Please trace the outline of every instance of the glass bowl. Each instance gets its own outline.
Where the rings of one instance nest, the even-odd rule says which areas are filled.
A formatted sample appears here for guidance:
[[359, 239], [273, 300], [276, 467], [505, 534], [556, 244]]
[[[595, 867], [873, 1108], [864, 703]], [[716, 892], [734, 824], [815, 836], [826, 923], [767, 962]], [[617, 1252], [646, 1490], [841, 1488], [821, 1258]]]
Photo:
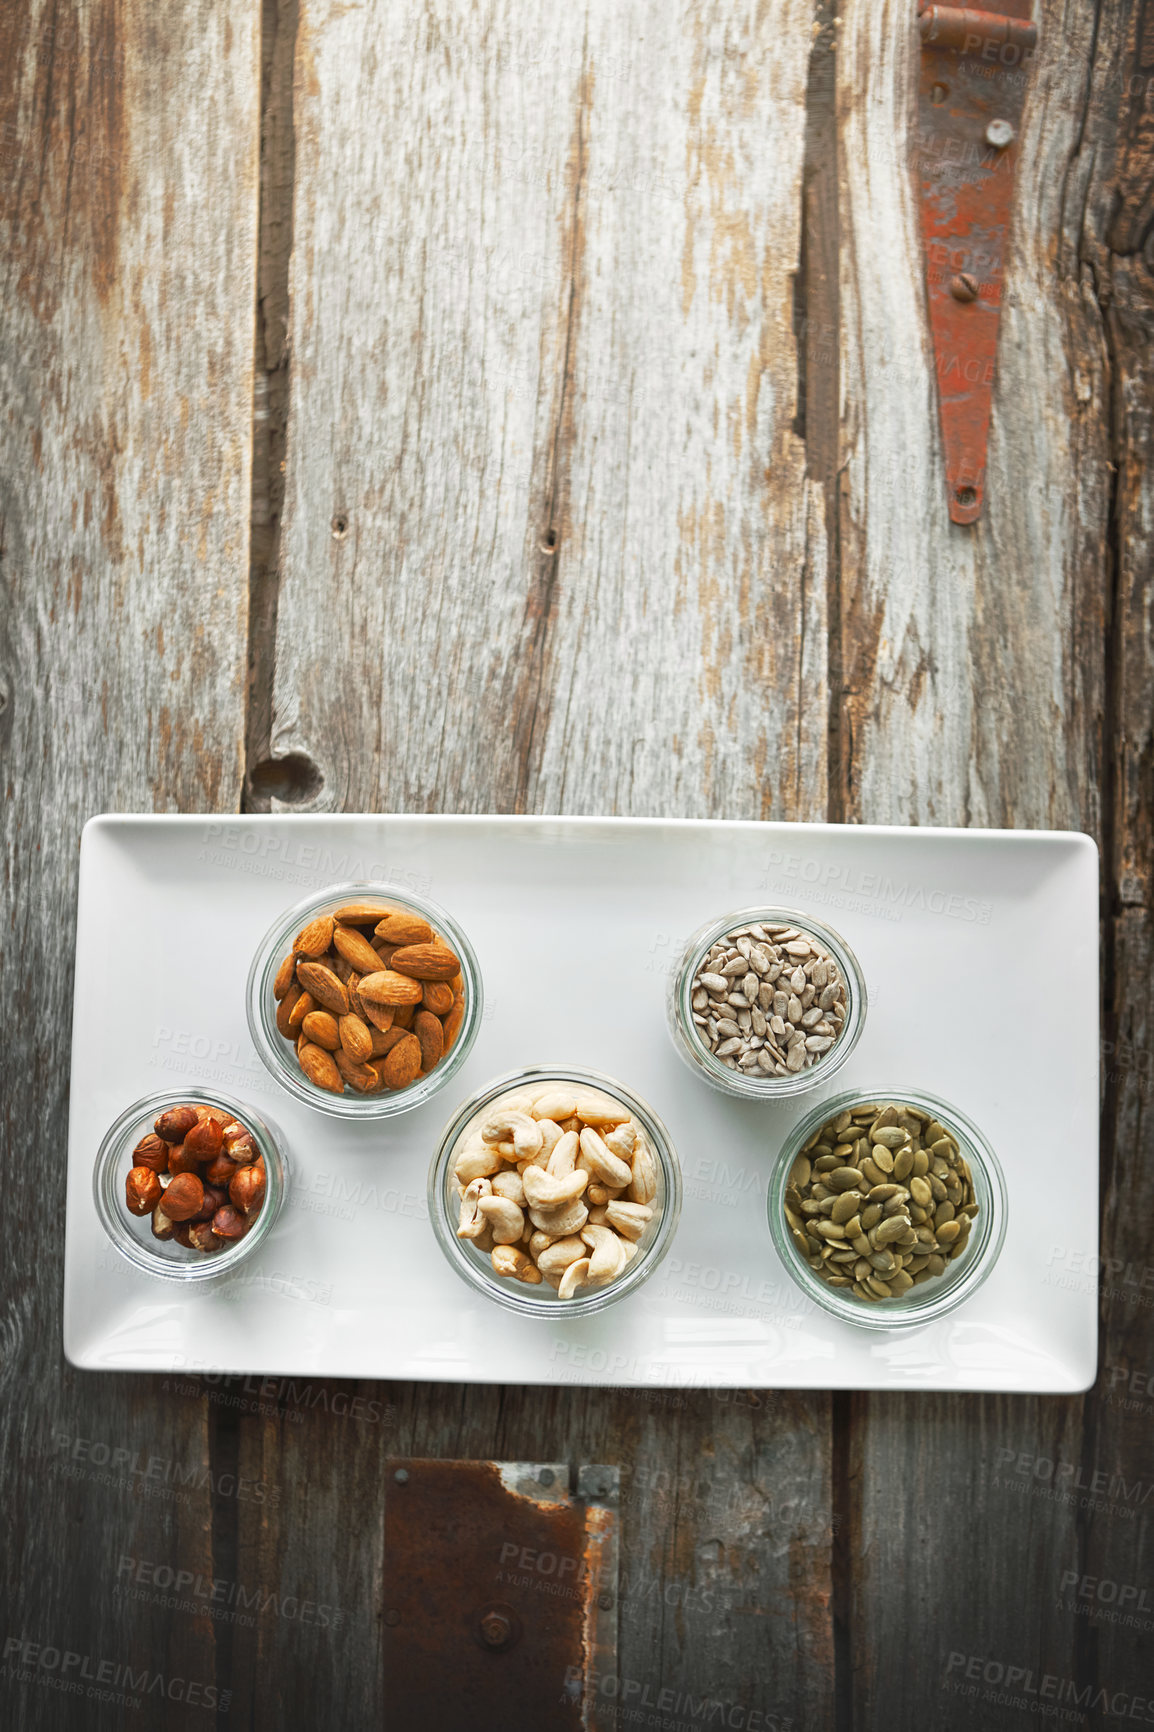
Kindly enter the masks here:
[[[617, 1081], [598, 1072], [560, 1066], [539, 1066], [517, 1070], [494, 1080], [463, 1103], [447, 1125], [430, 1167], [428, 1182], [429, 1213], [438, 1242], [452, 1267], [469, 1285], [509, 1311], [558, 1321], [560, 1317], [590, 1316], [636, 1291], [656, 1270], [673, 1241], [681, 1204], [681, 1176], [678, 1158], [665, 1127], [649, 1105]], [[657, 1160], [657, 1189], [655, 1199], [661, 1210], [638, 1242], [638, 1253], [623, 1273], [605, 1286], [580, 1289], [564, 1301], [546, 1281], [535, 1287], [494, 1274], [489, 1255], [456, 1236], [461, 1204], [453, 1185], [452, 1160], [463, 1134], [474, 1131], [498, 1097], [517, 1090], [526, 1103], [555, 1087], [572, 1085], [603, 1093], [620, 1102], [643, 1131]]]
[[[93, 1178], [95, 1203], [100, 1222], [116, 1250], [132, 1265], [149, 1274], [177, 1281], [207, 1280], [231, 1272], [252, 1255], [269, 1235], [282, 1208], [288, 1185], [288, 1168], [277, 1130], [250, 1106], [214, 1090], [193, 1088], [148, 1095], [127, 1108], [104, 1135], [96, 1159]], [[221, 1251], [206, 1253], [152, 1235], [151, 1216], [134, 1217], [125, 1207], [125, 1182], [132, 1165], [131, 1152], [162, 1111], [184, 1104], [203, 1104], [239, 1121], [250, 1130], [264, 1160], [266, 1183], [265, 1201], [248, 1233]]]
[[[974, 1292], [989, 1275], [1000, 1253], [1006, 1232], [1007, 1202], [1004, 1174], [992, 1148], [979, 1129], [957, 1107], [921, 1089], [902, 1088], [889, 1090], [852, 1090], [827, 1098], [812, 1109], [794, 1128], [783, 1147], [771, 1179], [768, 1195], [769, 1228], [777, 1252], [789, 1273], [809, 1299], [829, 1313], [860, 1327], [882, 1330], [930, 1323], [956, 1308]], [[945, 1274], [912, 1286], [903, 1294], [871, 1301], [856, 1297], [850, 1288], [833, 1288], [810, 1268], [794, 1242], [784, 1213], [785, 1191], [794, 1162], [823, 1123], [847, 1110], [893, 1102], [931, 1115], [953, 1136], [970, 1169], [978, 1210], [963, 1253], [947, 1262]]]
[[[435, 902], [409, 891], [399, 895], [389, 886], [360, 883], [339, 884], [306, 899], [279, 917], [263, 938], [251, 966], [247, 988], [247, 1022], [257, 1052], [275, 1080], [300, 1102], [335, 1117], [356, 1120], [384, 1119], [414, 1109], [428, 1100], [456, 1074], [471, 1050], [480, 1027], [483, 1005], [481, 974], [473, 948], [457, 923]], [[280, 1035], [276, 1022], [277, 1005], [273, 989], [277, 972], [302, 926], [352, 900], [374, 900], [417, 915], [427, 921], [459, 957], [464, 985], [464, 1018], [448, 1055], [405, 1088], [364, 1095], [347, 1088], [341, 1095], [315, 1085], [298, 1066], [294, 1042]]]
[[[867, 1015], [867, 988], [859, 962], [844, 938], [827, 925], [796, 909], [759, 907], [739, 910], [702, 926], [690, 939], [672, 979], [667, 1000], [668, 1024], [675, 1048], [691, 1070], [717, 1090], [740, 1099], [768, 1101], [788, 1098], [825, 1084], [846, 1062], [860, 1038]], [[736, 928], [759, 924], [792, 926], [815, 938], [837, 963], [846, 991], [846, 1013], [843, 1029], [831, 1048], [808, 1068], [783, 1076], [732, 1069], [714, 1055], [698, 1036], [691, 1001], [696, 973], [711, 946]]]

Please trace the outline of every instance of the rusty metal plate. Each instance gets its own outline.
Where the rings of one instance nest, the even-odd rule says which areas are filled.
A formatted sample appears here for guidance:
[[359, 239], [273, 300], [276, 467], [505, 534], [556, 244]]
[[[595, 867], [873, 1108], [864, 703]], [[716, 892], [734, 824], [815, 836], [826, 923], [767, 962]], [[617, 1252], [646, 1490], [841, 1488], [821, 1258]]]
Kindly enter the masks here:
[[918, 2], [918, 25], [922, 40], [918, 104], [918, 179], [930, 325], [933, 339], [951, 520], [964, 525], [976, 521], [983, 508], [988, 433], [1002, 298], [1003, 275], [1028, 71], [1038, 37], [1029, 0], [993, 0], [982, 10]]
[[383, 1670], [389, 1726], [435, 1732], [509, 1732], [510, 1724], [559, 1732], [599, 1732], [594, 1678], [616, 1673], [618, 1468], [582, 1465], [571, 1494], [569, 1465], [394, 1459], [387, 1464], [384, 1552]]

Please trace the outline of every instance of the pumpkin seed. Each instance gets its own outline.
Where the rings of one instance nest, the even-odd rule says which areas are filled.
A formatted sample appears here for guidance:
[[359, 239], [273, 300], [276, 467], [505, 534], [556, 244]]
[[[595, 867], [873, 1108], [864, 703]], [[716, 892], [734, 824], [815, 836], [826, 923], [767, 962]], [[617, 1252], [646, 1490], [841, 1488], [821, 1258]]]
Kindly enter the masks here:
[[842, 1192], [833, 1202], [831, 1209], [831, 1217], [835, 1222], [846, 1223], [857, 1213], [861, 1203], [860, 1194], [855, 1190]]

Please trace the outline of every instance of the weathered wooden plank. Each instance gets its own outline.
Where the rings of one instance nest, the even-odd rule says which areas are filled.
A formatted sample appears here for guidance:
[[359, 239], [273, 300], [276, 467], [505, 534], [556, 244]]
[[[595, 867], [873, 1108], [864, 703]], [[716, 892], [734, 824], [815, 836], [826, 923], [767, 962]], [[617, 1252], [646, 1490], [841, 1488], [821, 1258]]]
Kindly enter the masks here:
[[61, 1360], [60, 1277], [76, 850], [83, 820], [100, 809], [235, 807], [242, 769], [256, 177], [257, 20], [251, 9], [202, 0], [193, 5], [31, 0], [0, 15], [0, 574], [5, 585], [0, 670], [6, 793], [3, 815], [3, 972], [6, 1018], [2, 1156], [11, 1217], [5, 1252], [0, 1456], [6, 1490], [6, 1632], [57, 1652], [32, 1684], [7, 1671], [0, 1683], [0, 1718], [9, 1726], [122, 1725], [124, 1706], [60, 1694], [60, 1678], [121, 1679], [117, 1667], [211, 1684], [215, 1662], [212, 1623], [172, 1613], [155, 1590], [135, 1588], [125, 1557], [212, 1572], [210, 1494], [178, 1479], [212, 1463], [206, 1431], [148, 1379], [76, 1375]]
[[[826, 812], [825, 505], [794, 423], [799, 385], [792, 284], [799, 257], [811, 6], [606, 4], [356, 9], [306, 0], [301, 7], [296, 71], [290, 410], [271, 740], [280, 768], [257, 777], [276, 798], [298, 776], [299, 807], [821, 816]], [[620, 1675], [640, 1696], [743, 1704], [750, 1724], [826, 1724], [831, 1712], [829, 1401], [765, 1397], [396, 1387], [396, 1449], [407, 1454], [619, 1461], [624, 1477]], [[294, 1484], [324, 1460], [316, 1495], [331, 1513], [332, 1485], [359, 1486], [379, 1514], [365, 1468], [380, 1441], [312, 1416], [264, 1435], [261, 1470]], [[249, 1520], [241, 1528], [259, 1579], [306, 1579], [318, 1556], [308, 1533]], [[359, 1643], [386, 1602], [359, 1539], [352, 1568]], [[369, 1671], [341, 1683], [354, 1723], [379, 1717], [378, 1683]], [[266, 1664], [287, 1663], [294, 1632], [269, 1631]], [[324, 784], [309, 797], [309, 760]]]
[[[844, 7], [839, 70], [843, 105], [843, 478], [838, 632], [844, 676], [839, 777], [847, 816], [874, 821], [1086, 828], [1102, 838], [1111, 538], [1111, 371], [1095, 274], [1087, 267], [1112, 211], [1111, 173], [1102, 163], [1119, 107], [1121, 12], [1077, 0], [1047, 8], [1027, 108], [999, 355], [984, 519], [972, 530], [949, 525], [911, 173], [912, 7], [891, 3]], [[1044, 1673], [1082, 1689], [1105, 1671], [1101, 1655], [1078, 1635], [1081, 1621], [1056, 1605], [1064, 1571], [1079, 1569], [1109, 1523], [1074, 1489], [1106, 1470], [1136, 1471], [1132, 1442], [1111, 1453], [1081, 1400], [856, 1397], [851, 1441], [854, 1707], [858, 1719], [964, 1728], [1017, 1723], [1011, 1667], [1036, 1690]], [[1115, 1689], [1141, 1690], [1142, 1672], [1132, 1664], [1115, 1675]]]
[[793, 431], [797, 366], [790, 281], [798, 259], [810, 5], [712, 7], [607, 4], [350, 9], [318, 2], [300, 8], [292, 323], [293, 378], [272, 739], [276, 755], [308, 754], [324, 773], [321, 807], [364, 802], [396, 809], [550, 809], [791, 816], [824, 811], [824, 522], [805, 483], [805, 447]]

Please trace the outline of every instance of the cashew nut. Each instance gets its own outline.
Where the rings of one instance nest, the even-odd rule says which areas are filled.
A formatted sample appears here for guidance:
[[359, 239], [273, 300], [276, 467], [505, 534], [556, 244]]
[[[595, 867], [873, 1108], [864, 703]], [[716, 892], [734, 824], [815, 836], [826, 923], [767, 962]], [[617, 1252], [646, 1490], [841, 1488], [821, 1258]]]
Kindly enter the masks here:
[[574, 1170], [575, 1165], [580, 1146], [578, 1136], [572, 1132], [562, 1132], [549, 1155], [547, 1170], [553, 1177], [563, 1177]]
[[557, 1241], [554, 1236], [539, 1229], [534, 1229], [528, 1242], [529, 1253], [535, 1260], [539, 1259], [542, 1252]]
[[576, 1091], [561, 1087], [553, 1087], [543, 1092], [534, 1103], [531, 1110], [535, 1119], [539, 1121], [548, 1119], [558, 1123], [574, 1114], [576, 1100]]
[[581, 1196], [588, 1182], [588, 1173], [582, 1170], [574, 1171], [563, 1177], [554, 1177], [542, 1168], [532, 1164], [525, 1167], [523, 1175], [523, 1186], [525, 1198], [531, 1207], [544, 1208], [556, 1208]]
[[582, 1230], [581, 1237], [592, 1250], [586, 1281], [592, 1285], [604, 1284], [614, 1279], [622, 1270], [626, 1261], [623, 1250], [623, 1242], [610, 1226], [589, 1224]]
[[542, 1147], [543, 1137], [539, 1125], [527, 1113], [499, 1109], [482, 1126], [481, 1135], [484, 1142], [488, 1144], [511, 1142], [517, 1160], [526, 1160], [537, 1154]]
[[577, 1096], [575, 1112], [588, 1126], [618, 1125], [630, 1118], [629, 1111], [621, 1103], [598, 1091], [582, 1091]]
[[521, 1175], [517, 1170], [506, 1168], [492, 1177], [492, 1193], [506, 1198], [519, 1206], [523, 1206], [525, 1202], [525, 1191]]
[[605, 1135], [604, 1140], [609, 1150], [627, 1163], [631, 1161], [632, 1154], [637, 1141], [637, 1133], [631, 1121], [627, 1121]]
[[609, 1203], [606, 1210], [606, 1218], [609, 1225], [628, 1240], [635, 1241], [641, 1238], [647, 1224], [652, 1219], [652, 1208], [632, 1202], [614, 1201]]
[[580, 1198], [551, 1209], [530, 1207], [529, 1216], [534, 1226], [549, 1233], [554, 1237], [563, 1237], [580, 1230], [588, 1219], [588, 1210]]
[[560, 1299], [567, 1299], [573, 1296], [577, 1289], [587, 1281], [590, 1268], [590, 1259], [583, 1257], [568, 1266], [561, 1277], [557, 1291]]
[[577, 1260], [586, 1256], [586, 1248], [581, 1238], [577, 1236], [571, 1236], [553, 1242], [538, 1256], [537, 1265], [543, 1275], [560, 1274], [571, 1264]]
[[498, 1152], [477, 1139], [471, 1139], [456, 1157], [453, 1169], [455, 1175], [465, 1187], [475, 1178], [493, 1176], [500, 1168], [501, 1162]]
[[542, 1134], [541, 1158], [548, 1162], [554, 1149], [564, 1134], [559, 1124], [550, 1119], [542, 1119], [538, 1121]]
[[585, 1165], [594, 1176], [610, 1187], [623, 1187], [630, 1184], [632, 1177], [631, 1169], [627, 1163], [609, 1150], [599, 1133], [587, 1125], [580, 1134], [581, 1165]]
[[498, 1276], [517, 1279], [528, 1285], [539, 1285], [542, 1279], [540, 1272], [525, 1253], [507, 1244], [497, 1244], [493, 1250], [491, 1256], [492, 1265]]
[[498, 1194], [480, 1197], [477, 1207], [492, 1229], [495, 1245], [513, 1244], [521, 1238], [525, 1224], [524, 1216], [519, 1206]]
[[471, 1181], [462, 1195], [458, 1229], [458, 1238], [477, 1240], [488, 1224], [479, 1207], [481, 1199], [491, 1194], [492, 1186], [488, 1177], [480, 1176]]
[[588, 1219], [591, 1224], [596, 1225], [603, 1225], [607, 1224], [607, 1208], [605, 1204], [590, 1206]]
[[640, 1204], [648, 1204], [654, 1201], [657, 1191], [657, 1167], [654, 1155], [644, 1137], [639, 1140], [633, 1156], [631, 1181], [627, 1193], [629, 1199]]

